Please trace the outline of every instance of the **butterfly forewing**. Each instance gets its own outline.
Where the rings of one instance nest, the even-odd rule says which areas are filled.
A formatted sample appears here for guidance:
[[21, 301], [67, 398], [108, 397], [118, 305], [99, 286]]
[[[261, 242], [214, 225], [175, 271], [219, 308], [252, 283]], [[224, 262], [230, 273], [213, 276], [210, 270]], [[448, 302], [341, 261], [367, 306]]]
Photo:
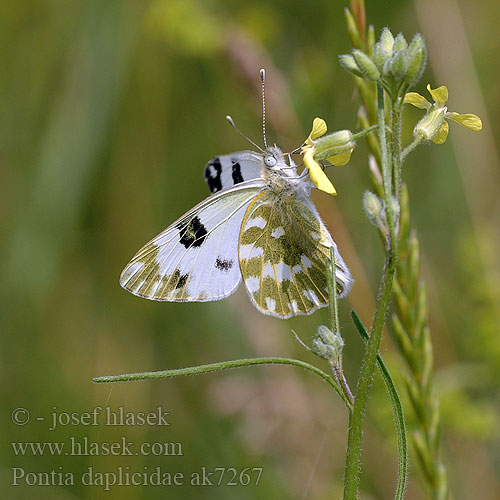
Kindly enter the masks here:
[[235, 291], [242, 279], [238, 261], [238, 238], [243, 217], [250, 202], [263, 187], [264, 183], [260, 180], [253, 180], [212, 196], [203, 201], [149, 242], [137, 253], [123, 271], [120, 280], [122, 286], [136, 295], [150, 299], [162, 301], [201, 301], [216, 300], [226, 297]]
[[[271, 190], [265, 190], [256, 197], [249, 206], [244, 217], [240, 237], [239, 260], [245, 286], [254, 305], [263, 313], [283, 318], [288, 318], [295, 315], [309, 314], [328, 303], [328, 287], [325, 260], [330, 258], [330, 247], [336, 247], [311, 202], [307, 199], [298, 200], [294, 195], [281, 193]], [[338, 256], [336, 277], [338, 292], [345, 296], [351, 283], [350, 275], [341, 258]]]
[[211, 159], [207, 164], [205, 168], [204, 175], [205, 179], [209, 186], [210, 191], [213, 193], [230, 188], [242, 182], [261, 177], [262, 163], [262, 155], [251, 151], [241, 151], [230, 154], [217, 156]]

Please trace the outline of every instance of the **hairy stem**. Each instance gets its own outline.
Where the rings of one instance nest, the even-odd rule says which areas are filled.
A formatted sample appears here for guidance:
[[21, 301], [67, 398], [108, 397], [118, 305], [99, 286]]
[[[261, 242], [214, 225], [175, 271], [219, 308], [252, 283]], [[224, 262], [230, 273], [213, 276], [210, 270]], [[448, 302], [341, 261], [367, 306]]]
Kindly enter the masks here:
[[330, 385], [341, 397], [349, 409], [351, 409], [351, 404], [338, 384], [332, 377], [313, 365], [300, 360], [288, 358], [276, 357], [262, 357], [260, 358], [254, 358], [234, 360], [227, 361], [185, 368], [158, 371], [96, 377], [92, 380], [96, 383], [102, 383], [121, 382], [136, 381], [150, 379], [156, 379], [173, 378], [181, 376], [196, 375], [225, 370], [250, 366], [275, 364], [284, 365], [294, 365], [305, 369], [318, 375]]
[[336, 378], [338, 381], [345, 395], [351, 404], [352, 406], [354, 403], [354, 398], [350, 388], [345, 377], [341, 363], [337, 362], [331, 363], [331, 366]]
[[[336, 275], [335, 272], [336, 267], [335, 250], [332, 246], [330, 249], [330, 261], [326, 261], [328, 277], [329, 304], [330, 320], [331, 331], [337, 334], [339, 331], [339, 324]], [[345, 396], [351, 405], [351, 410], [354, 402], [354, 398], [343, 371], [341, 355], [338, 360], [330, 363], [334, 374]]]
[[[388, 369], [379, 353], [377, 356], [377, 363], [383, 378], [392, 406], [397, 433], [399, 458], [398, 469], [398, 477], [394, 500], [403, 500], [404, 498], [408, 476], [408, 445], [406, 429], [406, 424], [403, 409], [396, 387]], [[352, 309], [351, 316], [358, 331], [364, 340], [368, 341], [369, 335], [356, 312]]]
[[392, 141], [392, 158], [393, 180], [393, 186], [396, 199], [399, 201], [401, 197], [402, 173], [401, 144], [401, 121], [403, 100], [396, 96], [392, 102], [391, 111]]
[[389, 235], [386, 248], [386, 260], [376, 305], [376, 309], [370, 337], [367, 343], [357, 387], [353, 410], [350, 416], [350, 423], [345, 471], [344, 500], [357, 500], [360, 477], [361, 448], [363, 427], [368, 397], [373, 381], [375, 368], [384, 326], [391, 299], [392, 286], [396, 268], [396, 240], [394, 228], [394, 220], [393, 205], [389, 202], [392, 194], [392, 187], [389, 158], [387, 152], [387, 146], [385, 126], [384, 89], [378, 84], [377, 89], [377, 110], [381, 151], [382, 172], [384, 185], [384, 193], [386, 204], [386, 213], [389, 229]]
[[410, 152], [411, 153], [416, 147], [422, 143], [423, 139], [423, 135], [419, 135], [418, 137], [414, 139], [411, 143], [404, 148], [401, 154], [401, 162], [405, 162], [404, 161]]
[[329, 316], [331, 329], [333, 332], [337, 332], [339, 327], [338, 305], [337, 296], [336, 271], [335, 252], [334, 247], [330, 247], [330, 260], [326, 262], [328, 278], [329, 306]]

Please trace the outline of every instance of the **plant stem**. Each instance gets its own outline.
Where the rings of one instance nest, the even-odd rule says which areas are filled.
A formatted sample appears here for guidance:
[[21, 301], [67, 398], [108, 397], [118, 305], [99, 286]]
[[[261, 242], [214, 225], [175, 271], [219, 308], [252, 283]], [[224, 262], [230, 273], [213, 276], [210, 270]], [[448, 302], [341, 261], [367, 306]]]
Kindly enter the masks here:
[[185, 368], [158, 371], [96, 377], [92, 380], [96, 383], [105, 383], [135, 381], [150, 379], [157, 379], [172, 378], [181, 376], [196, 375], [229, 369], [260, 365], [276, 364], [285, 365], [292, 365], [300, 367], [312, 372], [318, 375], [326, 381], [342, 398], [349, 409], [353, 407], [338, 384], [333, 378], [318, 368], [310, 364], [300, 360], [290, 358], [274, 357], [262, 357], [260, 358], [254, 358], [234, 360], [227, 361]]
[[391, 107], [392, 144], [392, 158], [393, 180], [393, 186], [396, 199], [399, 201], [401, 197], [402, 173], [401, 146], [401, 121], [403, 100], [396, 96], [393, 101]]
[[357, 140], [365, 136], [370, 133], [375, 131], [378, 129], [378, 125], [372, 125], [361, 131], [353, 134], [352, 137], [353, 140]]
[[404, 148], [401, 154], [401, 162], [404, 162], [409, 153], [413, 151], [423, 140], [423, 135], [419, 135], [418, 137], [414, 139], [411, 143]]
[[[334, 247], [330, 247], [330, 261], [326, 261], [327, 272], [328, 276], [329, 306], [330, 325], [332, 333], [339, 334], [339, 319], [338, 310], [337, 289], [335, 268], [336, 269], [335, 251]], [[342, 361], [341, 355], [338, 360], [330, 363], [334, 374], [337, 381], [340, 385], [345, 396], [351, 404], [351, 411], [354, 400], [351, 390], [343, 372]]]
[[[387, 367], [380, 354], [377, 354], [377, 362], [387, 389], [388, 394], [391, 401], [397, 433], [399, 458], [398, 469], [398, 477], [396, 491], [394, 496], [394, 500], [403, 500], [404, 498], [408, 476], [408, 445], [405, 418], [401, 401], [393, 380]], [[352, 309], [351, 316], [358, 331], [364, 340], [368, 341], [369, 335], [356, 312]]]
[[330, 260], [326, 262], [328, 278], [329, 306], [329, 314], [330, 324], [332, 332], [338, 332], [339, 328], [338, 303], [337, 298], [336, 269], [335, 254], [335, 250], [332, 246], [330, 249]]
[[[379, 138], [381, 153], [381, 160], [383, 183], [385, 194], [384, 192], [385, 201], [389, 200], [392, 193], [392, 176], [390, 162], [387, 151], [388, 151], [386, 135], [385, 120], [384, 91], [381, 85], [377, 84], [377, 114], [379, 133]], [[392, 214], [391, 210], [388, 211]]]
[[389, 235], [386, 247], [386, 260], [377, 298], [376, 309], [370, 337], [367, 343], [357, 387], [353, 410], [350, 415], [350, 422], [345, 471], [344, 500], [357, 500], [360, 477], [361, 446], [364, 420], [368, 396], [372, 385], [377, 357], [387, 314], [391, 298], [392, 286], [396, 268], [396, 240], [394, 228], [394, 218], [393, 207], [389, 200], [392, 194], [392, 187], [389, 158], [388, 158], [385, 126], [384, 93], [382, 86], [377, 85], [377, 111], [381, 152], [382, 171], [384, 186], [384, 195], [386, 203], [386, 215], [389, 228]]
[[342, 366], [340, 362], [335, 362], [331, 364], [331, 366], [336, 378], [340, 385], [345, 395], [351, 404], [352, 406], [354, 403], [354, 398], [344, 374]]

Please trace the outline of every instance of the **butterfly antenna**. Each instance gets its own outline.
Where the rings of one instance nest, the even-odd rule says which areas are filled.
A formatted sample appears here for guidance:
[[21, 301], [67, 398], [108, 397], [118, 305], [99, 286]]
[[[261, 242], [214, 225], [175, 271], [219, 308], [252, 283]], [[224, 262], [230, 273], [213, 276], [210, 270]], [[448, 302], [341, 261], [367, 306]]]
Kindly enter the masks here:
[[266, 129], [266, 116], [265, 95], [265, 69], [261, 69], [260, 71], [260, 75], [262, 83], [262, 109], [263, 131], [263, 135], [264, 147], [267, 148]]
[[302, 148], [306, 143], [304, 143], [302, 144], [289, 153], [288, 154], [290, 155], [299, 153]]
[[234, 121], [231, 116], [227, 115], [226, 118], [232, 127], [243, 137], [255, 147], [259, 150], [264, 153], [264, 150], [248, 137], [235, 125]]

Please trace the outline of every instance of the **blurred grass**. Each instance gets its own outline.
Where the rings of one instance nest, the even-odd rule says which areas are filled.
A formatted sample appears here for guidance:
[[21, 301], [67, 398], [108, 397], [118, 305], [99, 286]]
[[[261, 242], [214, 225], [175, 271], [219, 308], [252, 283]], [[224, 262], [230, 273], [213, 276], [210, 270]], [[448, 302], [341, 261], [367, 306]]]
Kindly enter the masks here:
[[[12, 465], [33, 471], [101, 469], [156, 467], [189, 473], [203, 466], [262, 466], [264, 471], [260, 487], [196, 488], [120, 487], [105, 498], [195, 498], [296, 498], [304, 491], [325, 434], [327, 440], [307, 498], [340, 496], [347, 422], [340, 404], [322, 383], [290, 368], [271, 368], [175, 381], [96, 387], [89, 381], [96, 375], [176, 367], [252, 355], [295, 355], [311, 360], [290, 340], [290, 326], [308, 339], [326, 317], [326, 311], [285, 322], [261, 316], [251, 306], [243, 291], [218, 304], [160, 304], [142, 301], [121, 290], [117, 282], [121, 268], [143, 243], [208, 194], [201, 175], [205, 161], [215, 155], [248, 147], [223, 119], [229, 113], [249, 136], [260, 142], [259, 67], [268, 69], [269, 138], [287, 148], [299, 145], [317, 114], [326, 119], [330, 128], [355, 128], [353, 84], [337, 63], [337, 54], [349, 51], [341, 2], [242, 2], [189, 0], [50, 2], [40, 1], [3, 2], [0, 6], [0, 52], [3, 68], [0, 84], [0, 166], [2, 189], [1, 389], [3, 394], [1, 440], [64, 440], [72, 434], [110, 442], [125, 434], [130, 441], [182, 441], [184, 457], [14, 457], [8, 445], [1, 452], [0, 486], [6, 498], [103, 498], [102, 490], [82, 487], [10, 487]], [[440, 40], [455, 39], [458, 22], [443, 15], [437, 31], [410, 1], [394, 2], [390, 12], [383, 1], [368, 2], [368, 19], [379, 31], [385, 24], [409, 36], [422, 29], [431, 47], [430, 67], [424, 80], [449, 86], [453, 110], [479, 113], [492, 126], [483, 133], [463, 135], [457, 126], [444, 146], [420, 148], [408, 161], [406, 172], [429, 286], [431, 327], [441, 392], [444, 443], [457, 498], [496, 499], [500, 494], [499, 421], [500, 311], [498, 215], [500, 211], [496, 138], [500, 117], [497, 63], [500, 49], [494, 19], [499, 5], [489, 0], [474, 9], [464, 1], [443, 5], [461, 15], [471, 54], [440, 48]], [[362, 145], [348, 166], [331, 172], [340, 193], [335, 200], [319, 195], [316, 200], [358, 282], [349, 298], [368, 323], [381, 259], [374, 233], [360, 210], [362, 194], [370, 182]], [[160, 405], [173, 414], [171, 428], [63, 428], [57, 434], [36, 421], [18, 428], [9, 421], [12, 409], [25, 405], [34, 415], [48, 416], [51, 411], [87, 411], [108, 404], [146, 412]], [[366, 433], [364, 491], [375, 498], [388, 498], [392, 491], [396, 457], [393, 431], [382, 389], [372, 398], [371, 420]], [[346, 346], [345, 368], [352, 381], [357, 372], [361, 345], [350, 323], [345, 301], [341, 319]], [[411, 478], [408, 499], [426, 498], [416, 473]], [[490, 194], [478, 207], [469, 200], [484, 191]], [[454, 72], [446, 73], [442, 58], [453, 63]], [[464, 85], [471, 74], [479, 86]], [[484, 102], [484, 112], [473, 107]]]

